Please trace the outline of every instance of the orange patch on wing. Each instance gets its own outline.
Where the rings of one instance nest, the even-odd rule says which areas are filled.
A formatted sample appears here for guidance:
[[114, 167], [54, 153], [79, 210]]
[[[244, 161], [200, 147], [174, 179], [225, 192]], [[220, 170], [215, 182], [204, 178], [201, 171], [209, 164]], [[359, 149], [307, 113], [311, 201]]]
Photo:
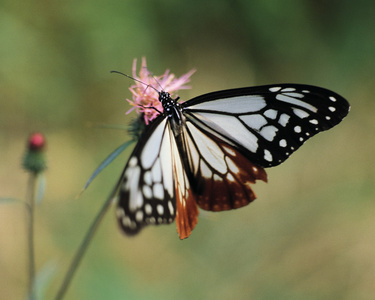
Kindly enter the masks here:
[[199, 211], [196, 202], [192, 193], [190, 190], [182, 191], [179, 190], [180, 186], [177, 186], [176, 191], [176, 206], [177, 208], [175, 222], [176, 220], [177, 229], [180, 239], [184, 239], [190, 236], [191, 233], [198, 221], [198, 217]]
[[267, 174], [263, 168], [255, 165], [233, 147], [225, 143], [215, 140], [219, 145], [225, 154], [228, 170], [226, 174], [215, 173], [211, 178], [206, 178], [202, 176], [198, 176], [196, 179], [197, 189], [197, 204], [203, 209], [213, 211], [223, 211], [242, 207], [247, 205], [257, 197], [251, 187], [251, 184], [255, 184], [256, 180], [261, 180], [267, 182]]
[[198, 221], [198, 216], [199, 212], [195, 198], [193, 193], [190, 188], [190, 184], [187, 177], [186, 173], [184, 169], [179, 155], [177, 149], [173, 147], [173, 152], [175, 156], [173, 162], [173, 174], [175, 191], [176, 203], [176, 216], [175, 218], [177, 229], [180, 239], [184, 239], [190, 236], [191, 233]]

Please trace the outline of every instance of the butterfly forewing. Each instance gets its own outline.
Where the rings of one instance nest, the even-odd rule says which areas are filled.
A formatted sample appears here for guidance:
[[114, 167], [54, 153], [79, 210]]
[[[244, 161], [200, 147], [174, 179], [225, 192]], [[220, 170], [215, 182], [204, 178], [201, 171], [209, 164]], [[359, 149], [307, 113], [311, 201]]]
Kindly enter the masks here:
[[195, 226], [197, 222], [198, 211], [197, 204], [190, 186], [171, 128], [167, 118], [160, 117], [148, 127], [135, 148], [126, 166], [120, 182], [120, 188], [117, 215], [118, 220], [124, 232], [129, 235], [137, 234], [145, 225], [157, 225], [171, 223], [176, 219], [178, 233], [181, 239], [188, 237]]
[[174, 176], [172, 167], [171, 142], [172, 138], [168, 123], [167, 118], [159, 117], [147, 129], [141, 137], [139, 142], [136, 146], [124, 170], [120, 186], [118, 207], [116, 212], [118, 220], [124, 232], [131, 235], [138, 233], [141, 228], [148, 224], [161, 224], [174, 222], [176, 211], [174, 181]]
[[338, 124], [348, 113], [349, 105], [346, 100], [334, 92], [314, 86], [291, 84], [275, 85], [245, 88], [215, 92], [197, 97], [182, 104], [187, 119], [203, 130], [209, 131], [218, 138], [230, 143], [252, 162], [263, 167], [276, 166], [284, 161], [308, 139], [317, 133], [328, 129]]

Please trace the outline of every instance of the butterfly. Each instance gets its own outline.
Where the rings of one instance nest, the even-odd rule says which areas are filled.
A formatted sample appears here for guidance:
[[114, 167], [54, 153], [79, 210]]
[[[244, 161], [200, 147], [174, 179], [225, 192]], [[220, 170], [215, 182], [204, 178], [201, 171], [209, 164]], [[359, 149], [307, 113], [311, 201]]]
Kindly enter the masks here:
[[277, 166], [283, 162], [307, 140], [319, 132], [327, 130], [340, 123], [349, 111], [350, 105], [343, 97], [329, 90], [316, 86], [297, 84], [277, 84], [216, 91], [196, 97], [181, 104], [166, 91], [158, 91], [163, 110], [158, 112], [158, 116], [147, 126], [141, 135], [125, 167], [118, 184], [119, 197], [116, 213], [119, 224], [125, 234], [134, 235], [147, 225], [169, 224], [175, 221], [180, 239], [188, 238], [198, 221], [198, 205], [202, 210], [215, 211], [229, 210], [246, 206], [256, 198], [251, 186], [257, 180], [268, 181], [264, 168]]

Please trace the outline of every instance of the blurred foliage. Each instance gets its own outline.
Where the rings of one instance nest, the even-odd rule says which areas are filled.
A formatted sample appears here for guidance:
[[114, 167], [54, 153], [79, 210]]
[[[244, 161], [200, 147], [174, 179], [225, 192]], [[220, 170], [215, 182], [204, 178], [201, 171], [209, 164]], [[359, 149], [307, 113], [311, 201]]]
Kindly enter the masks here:
[[[113, 213], [108, 215], [73, 281], [66, 299], [372, 299], [375, 292], [373, 281], [375, 274], [375, 229], [374, 102], [373, 89], [375, 73], [375, 5], [373, 1], [323, 0], [257, 1], [240, 0], [220, 1], [114, 1], [33, 1], [20, 3], [4, 0], [0, 5], [0, 183], [1, 197], [24, 199], [27, 177], [20, 167], [25, 138], [33, 131], [43, 132], [47, 138], [49, 165], [45, 200], [37, 207], [36, 242], [37, 264], [39, 269], [54, 260], [60, 265], [47, 292], [47, 299], [52, 299], [73, 254], [92, 220], [116, 182], [129, 152], [121, 156], [98, 177], [79, 200], [74, 198], [98, 164], [114, 149], [128, 139], [124, 131], [94, 128], [96, 123], [128, 125], [132, 117], [127, 115], [130, 80], [109, 74], [110, 69], [130, 74], [133, 59], [146, 56], [150, 70], [160, 75], [167, 67], [178, 76], [195, 67], [197, 72], [192, 79], [193, 90], [180, 93], [184, 99], [206, 92], [227, 88], [283, 82], [307, 83], [329, 88], [347, 98], [353, 107], [347, 119], [336, 128], [315, 138], [280, 167], [269, 170], [269, 183], [254, 186], [259, 199], [247, 208], [219, 214], [202, 212], [198, 226], [187, 240], [179, 241], [173, 225], [147, 229], [135, 239], [123, 237], [117, 227]], [[0, 299], [23, 299], [26, 288], [25, 212], [21, 205], [1, 204], [0, 212]]]

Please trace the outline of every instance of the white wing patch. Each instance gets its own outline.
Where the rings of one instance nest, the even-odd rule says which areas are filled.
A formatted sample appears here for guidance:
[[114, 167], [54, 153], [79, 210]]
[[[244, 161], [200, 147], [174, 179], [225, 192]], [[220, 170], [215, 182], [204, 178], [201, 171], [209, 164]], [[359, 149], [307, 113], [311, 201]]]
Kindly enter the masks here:
[[[191, 133], [192, 137], [198, 149], [198, 150], [208, 163], [210, 165], [214, 167], [216, 171], [222, 174], [226, 173], [227, 169], [226, 164], [224, 158], [224, 154], [217, 144], [211, 139], [210, 139], [189, 122], [187, 125]], [[197, 161], [195, 161], [193, 165], [197, 166]], [[197, 152], [194, 148], [193, 153], [197, 153]], [[199, 155], [195, 154], [195, 159]], [[204, 165], [202, 168], [206, 168]], [[208, 172], [208, 170], [205, 171]]]
[[[291, 95], [280, 94], [276, 94], [276, 99], [296, 106], [303, 107], [315, 113], [317, 112], [317, 108], [310, 104], [301, 100], [291, 97]], [[302, 96], [304, 95], [300, 94], [298, 94]]]
[[268, 123], [265, 117], [259, 114], [254, 114], [252, 115], [243, 115], [239, 116], [240, 119], [245, 122], [245, 123], [248, 127], [253, 128], [257, 130], [259, 130]]
[[243, 96], [223, 98], [217, 100], [213, 100], [208, 102], [205, 102], [194, 105], [194, 109], [202, 110], [217, 111], [225, 111], [229, 113], [235, 113], [254, 112], [260, 110], [266, 106], [266, 102], [262, 96], [254, 95], [246, 95], [248, 96]]
[[258, 150], [258, 138], [241, 123], [239, 119], [234, 116], [228, 115], [223, 115], [216, 113], [202, 113], [194, 113], [195, 118], [196, 117], [206, 125], [210, 128], [215, 130], [223, 136], [227, 137], [232, 140], [246, 148], [250, 151], [254, 153]]
[[[164, 126], [158, 126], [149, 139], [146, 143], [140, 157], [141, 159], [142, 166], [144, 169], [148, 169], [154, 164], [156, 159], [159, 154], [157, 151], [153, 151], [161, 144], [165, 129], [165, 123]], [[166, 120], [162, 123], [164, 123], [168, 120]]]

